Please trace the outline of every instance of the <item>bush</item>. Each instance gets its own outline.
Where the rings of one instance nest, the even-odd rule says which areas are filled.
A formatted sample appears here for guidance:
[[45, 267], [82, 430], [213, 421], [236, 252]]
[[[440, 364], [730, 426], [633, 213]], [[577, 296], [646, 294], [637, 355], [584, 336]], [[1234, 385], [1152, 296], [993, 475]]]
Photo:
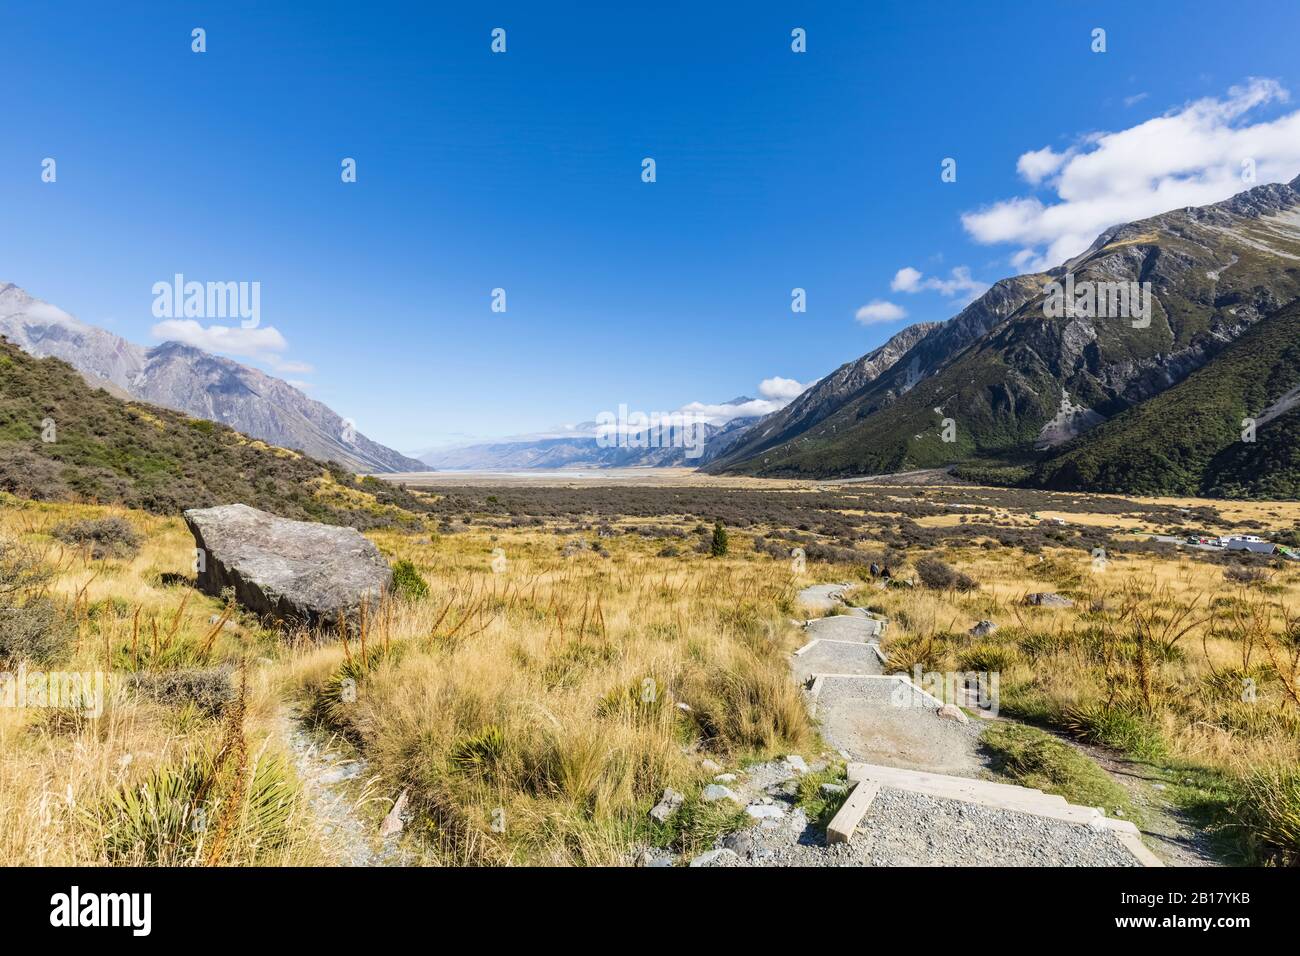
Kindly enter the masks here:
[[1146, 760], [1160, 759], [1166, 752], [1166, 745], [1158, 728], [1134, 708], [1120, 703], [1105, 705], [1098, 703], [1070, 708], [1061, 715], [1062, 728], [1082, 741], [1102, 744]]
[[168, 705], [180, 707], [190, 703], [209, 716], [217, 716], [236, 695], [232, 669], [228, 667], [213, 668], [196, 668], [154, 672], [143, 672], [132, 676], [132, 684], [139, 693], [151, 699]]
[[726, 531], [720, 520], [715, 523], [710, 548], [710, 552], [713, 557], [722, 557], [727, 555], [728, 551], [728, 539]]
[[463, 739], [451, 747], [448, 758], [452, 767], [459, 772], [472, 777], [489, 778], [505, 759], [507, 744], [504, 731], [496, 725], [489, 725], [477, 734]]
[[0, 538], [0, 662], [27, 661], [44, 666], [63, 657], [72, 640], [73, 628], [60, 608], [43, 593], [52, 573], [31, 550]]
[[917, 575], [925, 587], [937, 590], [952, 590], [967, 592], [979, 588], [978, 583], [964, 573], [960, 572], [938, 559], [927, 557], [916, 562]]
[[1242, 782], [1229, 810], [1234, 826], [1241, 828], [1244, 841], [1254, 861], [1284, 866], [1300, 866], [1300, 768], [1293, 766], [1255, 768]]
[[1014, 646], [989, 643], [975, 644], [961, 652], [958, 658], [958, 669], [964, 671], [979, 671], [991, 673], [999, 673], [1008, 669], [1016, 661], [1017, 653]]
[[298, 795], [288, 764], [278, 756], [264, 754], [257, 756], [241, 793], [236, 791], [242, 779], [212, 751], [200, 750], [175, 764], [158, 768], [136, 785], [124, 785], [98, 808], [106, 855], [112, 863], [175, 866], [202, 863], [205, 838], [212, 839], [210, 831], [220, 825], [225, 800], [237, 799], [239, 803], [231, 836], [236, 862], [252, 864], [262, 860], [266, 851], [277, 849], [289, 841]]
[[392, 584], [394, 591], [400, 596], [409, 600], [417, 600], [426, 597], [429, 592], [428, 585], [410, 560], [403, 559], [396, 562], [392, 568], [393, 575]]
[[87, 519], [61, 523], [52, 530], [51, 535], [61, 542], [81, 548], [89, 545], [92, 558], [98, 560], [106, 557], [123, 558], [133, 557], [139, 550], [140, 540], [130, 523], [120, 516], [110, 516], [99, 519]]
[[73, 628], [60, 609], [46, 598], [37, 598], [19, 606], [0, 606], [0, 661], [9, 662], [27, 661], [38, 665], [47, 665], [65, 657], [73, 635]]

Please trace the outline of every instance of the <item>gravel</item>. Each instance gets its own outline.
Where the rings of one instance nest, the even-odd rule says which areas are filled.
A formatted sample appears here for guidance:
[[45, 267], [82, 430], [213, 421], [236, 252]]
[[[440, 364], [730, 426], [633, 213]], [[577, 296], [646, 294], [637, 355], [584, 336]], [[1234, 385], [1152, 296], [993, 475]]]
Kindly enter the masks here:
[[865, 617], [853, 615], [837, 615], [813, 620], [803, 628], [810, 639], [821, 638], [848, 641], [877, 641], [882, 631], [880, 622]]
[[1137, 862], [1111, 832], [1007, 810], [882, 788], [850, 843], [827, 845], [823, 834], [810, 826], [803, 810], [795, 807], [783, 816], [723, 837], [718, 846], [736, 852], [738, 866], [1138, 866]]
[[978, 740], [983, 727], [975, 723], [964, 725], [937, 716], [938, 705], [910, 685], [900, 680], [825, 677], [815, 704], [815, 714], [822, 725], [822, 736], [831, 746], [857, 760], [897, 767], [966, 776], [975, 776], [985, 765], [978, 752]]
[[862, 643], [847, 643], [825, 640], [821, 640], [814, 646], [790, 661], [798, 682], [805, 683], [813, 674], [824, 673], [857, 674], [870, 675], [883, 673], [883, 667], [873, 645]]

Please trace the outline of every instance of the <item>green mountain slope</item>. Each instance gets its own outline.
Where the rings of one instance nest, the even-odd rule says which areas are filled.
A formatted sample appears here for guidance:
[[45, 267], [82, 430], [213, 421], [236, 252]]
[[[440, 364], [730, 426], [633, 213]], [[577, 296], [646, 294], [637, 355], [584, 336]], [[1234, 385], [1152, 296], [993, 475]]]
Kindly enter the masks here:
[[0, 337], [0, 491], [41, 500], [73, 500], [119, 504], [160, 513], [176, 513], [186, 508], [240, 502], [288, 517], [365, 527], [415, 521], [420, 502], [401, 488], [373, 479], [359, 479], [336, 465], [250, 439], [228, 427], [155, 406], [123, 401], [87, 384], [71, 366], [54, 358], [36, 359]]
[[[1300, 298], [1259, 323], [1182, 382], [1077, 438], [1036, 469], [1028, 483], [1046, 488], [1156, 495], [1204, 495], [1239, 498], [1300, 498], [1300, 405], [1290, 405], [1300, 392]], [[1256, 419], [1255, 442], [1242, 441], [1243, 419]]]

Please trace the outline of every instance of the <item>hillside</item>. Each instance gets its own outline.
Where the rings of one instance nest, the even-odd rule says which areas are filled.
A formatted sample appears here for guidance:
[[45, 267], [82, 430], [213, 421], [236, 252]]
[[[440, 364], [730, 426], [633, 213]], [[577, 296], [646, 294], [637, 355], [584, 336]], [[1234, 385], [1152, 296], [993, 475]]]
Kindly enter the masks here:
[[[1038, 467], [1027, 483], [1052, 489], [1090, 491], [1103, 490], [1148, 495], [1204, 495], [1237, 498], [1300, 498], [1300, 371], [1300, 299], [1257, 324], [1207, 364], [1170, 389], [1088, 432]], [[1256, 420], [1255, 442], [1242, 441], [1242, 421], [1248, 417]]]
[[358, 479], [339, 466], [249, 438], [223, 425], [158, 407], [124, 401], [86, 383], [70, 365], [53, 358], [37, 359], [0, 337], [0, 490], [39, 500], [115, 503], [162, 514], [175, 514], [186, 508], [241, 502], [288, 517], [365, 527], [413, 522], [421, 503], [400, 487], [373, 479]]
[[[710, 471], [767, 476], [834, 477], [891, 472], [973, 461], [1034, 464], [1053, 448], [1177, 384], [1266, 317], [1300, 296], [1300, 181], [1262, 186], [1211, 206], [1178, 210], [1107, 230], [1084, 254], [1047, 273], [1002, 280], [956, 317], [927, 332], [862, 388], [844, 393], [817, 417], [774, 432], [776, 415], [762, 420]], [[1078, 282], [1151, 282], [1152, 314], [1149, 328], [1135, 328], [1127, 318], [1049, 317], [1044, 308], [1045, 285], [1069, 274]], [[943, 419], [953, 419], [956, 441], [942, 440]]]
[[173, 341], [147, 349], [107, 331], [81, 322], [56, 307], [31, 296], [13, 284], [0, 284], [0, 334], [35, 357], [58, 357], [75, 367], [88, 382], [121, 397], [129, 397], [218, 422], [274, 445], [290, 448], [364, 472], [423, 471], [427, 466], [365, 437], [327, 406], [286, 382], [241, 363]]

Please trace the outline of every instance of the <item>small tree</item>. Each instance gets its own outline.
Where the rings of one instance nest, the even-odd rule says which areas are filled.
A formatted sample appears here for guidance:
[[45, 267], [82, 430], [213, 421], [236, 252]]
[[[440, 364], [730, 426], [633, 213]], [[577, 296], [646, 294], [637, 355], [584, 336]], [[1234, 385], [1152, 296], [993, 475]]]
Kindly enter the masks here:
[[728, 552], [728, 539], [726, 531], [720, 520], [715, 523], [710, 550], [713, 557], [719, 557], [726, 556]]

